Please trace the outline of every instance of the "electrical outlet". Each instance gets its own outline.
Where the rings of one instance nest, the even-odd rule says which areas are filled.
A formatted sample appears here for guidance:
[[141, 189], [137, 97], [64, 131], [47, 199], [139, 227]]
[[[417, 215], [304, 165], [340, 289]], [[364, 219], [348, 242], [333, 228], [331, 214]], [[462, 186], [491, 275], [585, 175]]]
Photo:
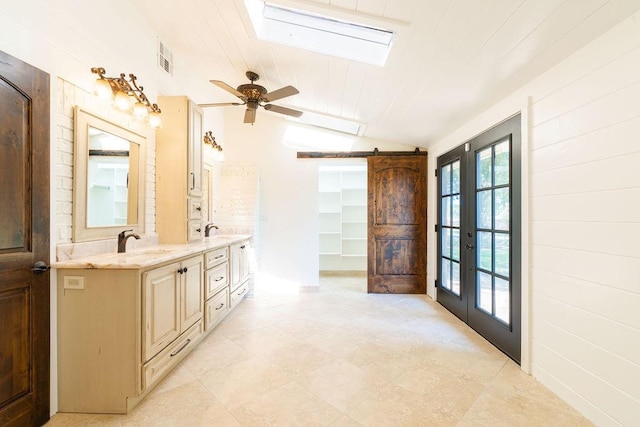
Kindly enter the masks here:
[[64, 276], [64, 289], [71, 289], [80, 290], [84, 289], [84, 277], [80, 276]]

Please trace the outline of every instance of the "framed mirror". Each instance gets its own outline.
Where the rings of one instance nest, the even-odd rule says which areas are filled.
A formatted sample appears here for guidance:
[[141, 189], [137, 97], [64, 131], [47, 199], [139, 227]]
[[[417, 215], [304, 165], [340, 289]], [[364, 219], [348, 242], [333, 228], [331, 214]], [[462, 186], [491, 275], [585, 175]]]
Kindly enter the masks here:
[[75, 106], [74, 123], [74, 136], [75, 142], [73, 194], [73, 241], [78, 242], [107, 239], [115, 239], [120, 231], [130, 229], [139, 234], [144, 232], [145, 180], [145, 137], [85, 111]]

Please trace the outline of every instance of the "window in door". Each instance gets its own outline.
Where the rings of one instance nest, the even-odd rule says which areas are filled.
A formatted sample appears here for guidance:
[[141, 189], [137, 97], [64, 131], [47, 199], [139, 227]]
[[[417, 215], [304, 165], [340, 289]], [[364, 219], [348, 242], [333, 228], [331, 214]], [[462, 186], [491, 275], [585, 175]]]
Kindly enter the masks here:
[[520, 360], [520, 174], [520, 115], [517, 115], [445, 154], [438, 158], [438, 286], [437, 299], [440, 303], [516, 361]]

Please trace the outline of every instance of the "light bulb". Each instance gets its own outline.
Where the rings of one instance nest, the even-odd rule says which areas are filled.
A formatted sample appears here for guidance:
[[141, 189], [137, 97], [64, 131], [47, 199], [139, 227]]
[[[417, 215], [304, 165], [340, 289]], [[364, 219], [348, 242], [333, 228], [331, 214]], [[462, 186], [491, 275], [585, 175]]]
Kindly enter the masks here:
[[131, 99], [126, 93], [120, 91], [115, 95], [114, 102], [114, 106], [119, 109], [123, 111], [128, 111], [130, 110], [132, 106]]
[[111, 100], [113, 97], [113, 92], [110, 85], [108, 81], [104, 79], [99, 78], [95, 81], [94, 88], [94, 93], [99, 99], [104, 100]]
[[141, 120], [145, 119], [148, 115], [149, 114], [146, 105], [140, 102], [136, 102], [136, 103], [133, 108], [133, 115], [136, 119]]
[[149, 126], [152, 128], [156, 128], [160, 127], [162, 123], [160, 115], [160, 113], [154, 111], [154, 112], [149, 113], [149, 117], [148, 118], [149, 122]]

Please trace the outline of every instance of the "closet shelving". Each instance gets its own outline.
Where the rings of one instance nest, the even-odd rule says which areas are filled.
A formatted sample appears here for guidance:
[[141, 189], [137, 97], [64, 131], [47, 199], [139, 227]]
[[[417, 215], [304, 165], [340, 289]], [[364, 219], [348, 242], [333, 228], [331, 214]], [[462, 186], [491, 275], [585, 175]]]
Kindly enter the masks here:
[[367, 250], [367, 173], [365, 164], [355, 166], [324, 166], [319, 168], [319, 189], [318, 198], [319, 212], [320, 270], [366, 270]]

